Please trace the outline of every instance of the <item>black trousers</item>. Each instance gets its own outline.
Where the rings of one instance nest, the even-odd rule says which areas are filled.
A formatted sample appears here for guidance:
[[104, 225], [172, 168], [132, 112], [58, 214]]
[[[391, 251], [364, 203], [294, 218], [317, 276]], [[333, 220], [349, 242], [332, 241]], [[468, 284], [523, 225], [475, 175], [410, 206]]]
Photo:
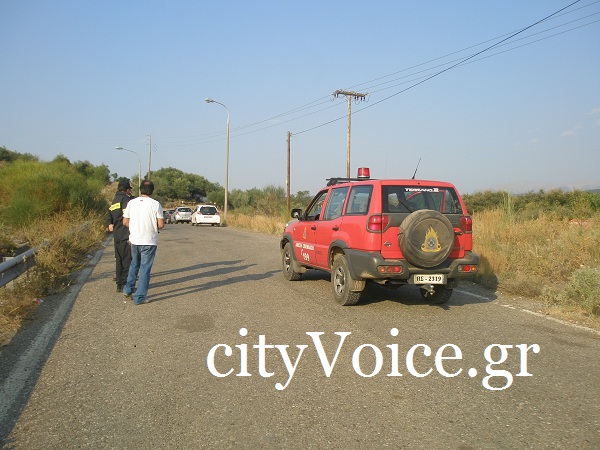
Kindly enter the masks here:
[[121, 289], [126, 283], [131, 262], [132, 259], [130, 243], [125, 239], [124, 241], [115, 241], [114, 244], [115, 251], [116, 269], [116, 280], [117, 288]]

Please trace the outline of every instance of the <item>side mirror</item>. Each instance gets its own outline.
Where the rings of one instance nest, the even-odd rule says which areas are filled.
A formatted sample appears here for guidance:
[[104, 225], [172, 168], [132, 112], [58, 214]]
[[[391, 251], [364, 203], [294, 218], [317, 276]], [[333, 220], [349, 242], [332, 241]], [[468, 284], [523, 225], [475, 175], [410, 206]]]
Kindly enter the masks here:
[[292, 209], [291, 213], [291, 217], [294, 218], [298, 219], [300, 218], [302, 214], [302, 210], [298, 208], [294, 208], [296, 209]]

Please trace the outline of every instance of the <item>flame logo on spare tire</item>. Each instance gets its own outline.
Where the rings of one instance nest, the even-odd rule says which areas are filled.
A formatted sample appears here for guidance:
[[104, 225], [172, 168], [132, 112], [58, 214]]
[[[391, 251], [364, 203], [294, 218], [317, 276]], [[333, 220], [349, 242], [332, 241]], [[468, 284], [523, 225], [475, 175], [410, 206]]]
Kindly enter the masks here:
[[441, 245], [439, 244], [438, 235], [431, 225], [425, 235], [425, 239], [421, 247], [422, 251], [430, 253], [433, 252], [439, 252], [441, 249]]
[[410, 214], [400, 223], [398, 237], [398, 244], [403, 257], [411, 264], [416, 267], [427, 268], [438, 266], [448, 258], [454, 246], [455, 235], [452, 223], [444, 214], [434, 210], [417, 210]]

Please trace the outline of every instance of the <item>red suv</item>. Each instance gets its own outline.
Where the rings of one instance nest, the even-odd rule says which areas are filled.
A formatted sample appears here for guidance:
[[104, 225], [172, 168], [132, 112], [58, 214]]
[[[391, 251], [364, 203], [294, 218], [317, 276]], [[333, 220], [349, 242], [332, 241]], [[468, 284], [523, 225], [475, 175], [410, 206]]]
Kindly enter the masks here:
[[331, 273], [331, 284], [334, 299], [343, 306], [357, 303], [367, 281], [394, 287], [406, 284], [417, 284], [424, 299], [434, 304], [440, 304], [448, 301], [458, 280], [474, 276], [480, 259], [472, 250], [472, 221], [461, 198], [453, 185], [445, 182], [418, 180], [381, 180], [369, 179], [369, 169], [361, 168], [357, 179], [334, 178], [315, 196], [305, 211], [298, 209], [291, 210], [293, 219], [285, 227], [281, 243], [283, 274], [288, 281], [299, 280], [306, 269], [320, 269]]

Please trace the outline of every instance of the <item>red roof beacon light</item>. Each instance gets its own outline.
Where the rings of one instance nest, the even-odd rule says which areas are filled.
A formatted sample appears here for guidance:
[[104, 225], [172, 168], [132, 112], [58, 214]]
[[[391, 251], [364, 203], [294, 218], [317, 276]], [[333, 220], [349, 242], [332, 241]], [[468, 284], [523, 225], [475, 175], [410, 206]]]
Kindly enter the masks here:
[[369, 179], [370, 177], [370, 170], [369, 168], [361, 167], [363, 168], [358, 168], [358, 174], [357, 178], [362, 179]]

